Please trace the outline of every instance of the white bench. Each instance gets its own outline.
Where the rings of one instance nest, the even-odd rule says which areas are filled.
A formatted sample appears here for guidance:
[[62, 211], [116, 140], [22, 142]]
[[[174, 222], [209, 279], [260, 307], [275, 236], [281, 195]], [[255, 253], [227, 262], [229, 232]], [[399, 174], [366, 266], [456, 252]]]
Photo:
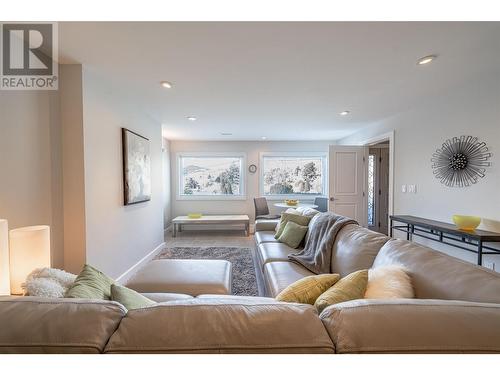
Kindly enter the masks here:
[[232, 225], [236, 224], [240, 224], [244, 225], [245, 233], [247, 237], [249, 234], [249, 219], [248, 215], [208, 215], [198, 218], [190, 218], [187, 216], [179, 216], [173, 219], [173, 237], [176, 237], [177, 231], [182, 232], [182, 225], [189, 224], [189, 225], [196, 224], [202, 225], [225, 224]]

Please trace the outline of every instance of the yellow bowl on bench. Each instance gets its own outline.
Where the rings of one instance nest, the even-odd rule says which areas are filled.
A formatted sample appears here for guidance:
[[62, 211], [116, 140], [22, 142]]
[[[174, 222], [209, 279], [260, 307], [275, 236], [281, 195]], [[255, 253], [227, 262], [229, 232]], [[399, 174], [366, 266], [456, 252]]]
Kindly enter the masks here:
[[198, 219], [202, 217], [202, 214], [200, 213], [188, 213], [188, 215], [187, 215], [189, 219]]
[[476, 216], [455, 215], [454, 214], [452, 218], [455, 225], [459, 228], [457, 229], [468, 231], [473, 231], [478, 227], [481, 222], [481, 218]]

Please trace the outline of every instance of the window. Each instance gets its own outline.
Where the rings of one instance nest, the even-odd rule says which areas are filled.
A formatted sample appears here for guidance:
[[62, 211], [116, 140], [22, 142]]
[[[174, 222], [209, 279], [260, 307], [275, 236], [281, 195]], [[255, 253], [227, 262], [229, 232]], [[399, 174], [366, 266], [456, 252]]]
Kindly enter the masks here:
[[244, 173], [245, 157], [243, 154], [199, 153], [187, 154], [183, 153], [178, 155], [178, 174], [179, 184], [178, 199], [196, 199], [200, 200], [209, 199], [245, 199], [245, 178]]
[[325, 153], [266, 153], [261, 155], [261, 194], [272, 198], [273, 196], [280, 199], [284, 196], [309, 197], [322, 196], [327, 194], [327, 159]]

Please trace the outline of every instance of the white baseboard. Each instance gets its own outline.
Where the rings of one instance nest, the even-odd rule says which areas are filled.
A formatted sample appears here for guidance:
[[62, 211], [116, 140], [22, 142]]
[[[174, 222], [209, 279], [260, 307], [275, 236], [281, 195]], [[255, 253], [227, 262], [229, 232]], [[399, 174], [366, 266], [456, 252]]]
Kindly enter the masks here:
[[165, 241], [159, 245], [153, 250], [141, 259], [121, 275], [115, 280], [120, 284], [125, 285], [132, 275], [140, 268], [150, 261], [159, 253], [166, 247]]

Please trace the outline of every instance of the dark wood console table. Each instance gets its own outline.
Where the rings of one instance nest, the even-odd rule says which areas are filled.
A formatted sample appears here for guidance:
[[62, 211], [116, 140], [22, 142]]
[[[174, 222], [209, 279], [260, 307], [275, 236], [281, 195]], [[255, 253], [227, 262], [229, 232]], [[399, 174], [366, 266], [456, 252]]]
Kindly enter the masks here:
[[[490, 254], [500, 255], [500, 249], [487, 246], [483, 243], [500, 243], [500, 233], [491, 232], [482, 230], [468, 231], [460, 230], [453, 224], [438, 221], [407, 215], [392, 215], [390, 218], [390, 236], [393, 237], [393, 230], [401, 231], [406, 233], [406, 239], [411, 241], [413, 236], [418, 236], [477, 254], [477, 264], [482, 266], [482, 259], [483, 255]], [[395, 225], [394, 222], [403, 223], [403, 225]]]

